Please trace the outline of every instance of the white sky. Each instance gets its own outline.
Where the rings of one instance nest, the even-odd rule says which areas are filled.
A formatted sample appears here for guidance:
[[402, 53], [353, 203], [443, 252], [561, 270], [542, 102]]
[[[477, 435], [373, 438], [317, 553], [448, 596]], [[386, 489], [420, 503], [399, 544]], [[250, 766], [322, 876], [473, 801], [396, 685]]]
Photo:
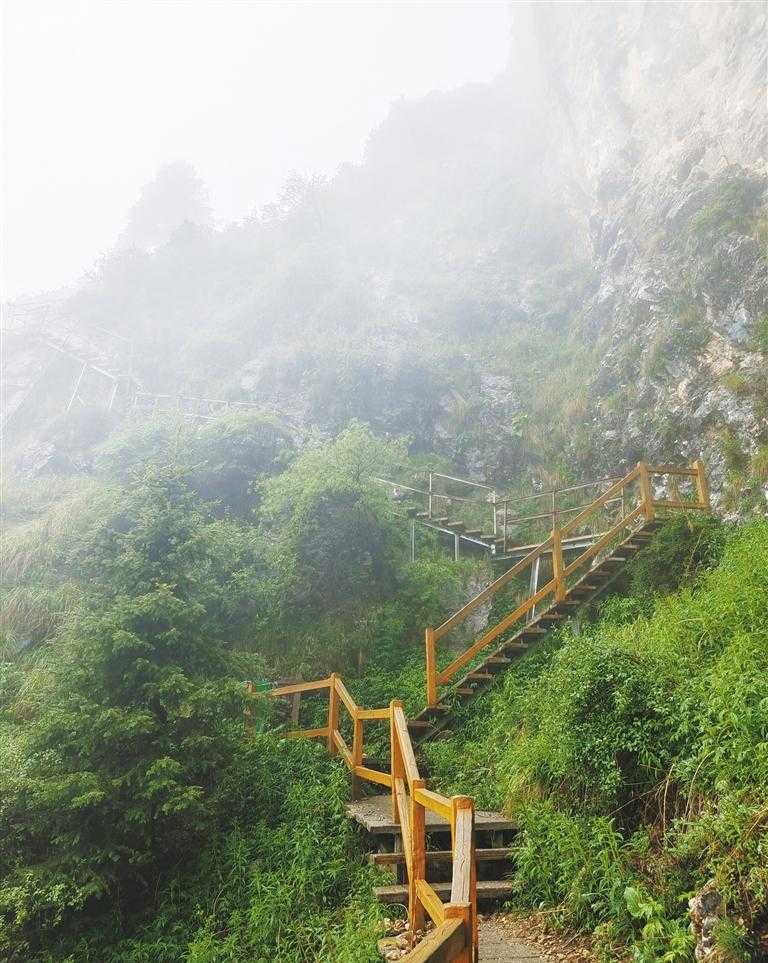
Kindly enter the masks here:
[[383, 120], [392, 101], [491, 77], [503, 68], [508, 50], [508, 12], [506, 2], [275, 3], [247, 0], [2, 0], [3, 261], [4, 297], [49, 288], [77, 278], [113, 242], [140, 188], [163, 162], [183, 158], [191, 161], [208, 184], [217, 219], [234, 220], [272, 199], [290, 170], [333, 172], [340, 162], [360, 160], [368, 132]]

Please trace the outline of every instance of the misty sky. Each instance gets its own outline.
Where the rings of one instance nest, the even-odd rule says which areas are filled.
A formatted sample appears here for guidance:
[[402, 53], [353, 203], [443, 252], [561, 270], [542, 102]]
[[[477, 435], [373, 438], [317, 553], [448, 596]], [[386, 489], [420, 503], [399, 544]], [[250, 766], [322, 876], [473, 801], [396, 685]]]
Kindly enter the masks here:
[[490, 78], [502, 69], [507, 55], [509, 23], [506, 3], [320, 3], [278, 3], [225, 0], [3, 0], [2, 44], [4, 297], [49, 288], [77, 278], [113, 242], [138, 191], [163, 161], [189, 159], [207, 182], [217, 219], [234, 220], [272, 199], [289, 170], [333, 172], [340, 162], [359, 160], [369, 131], [382, 121], [392, 100]]

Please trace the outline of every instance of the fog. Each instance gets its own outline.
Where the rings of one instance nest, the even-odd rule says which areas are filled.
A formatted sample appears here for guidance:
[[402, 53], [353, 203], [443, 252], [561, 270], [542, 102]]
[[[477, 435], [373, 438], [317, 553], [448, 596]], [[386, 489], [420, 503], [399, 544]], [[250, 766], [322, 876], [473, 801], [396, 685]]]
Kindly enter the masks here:
[[179, 159], [191, 161], [207, 184], [217, 221], [238, 219], [274, 198], [289, 171], [332, 173], [341, 162], [360, 160], [368, 134], [383, 120], [392, 101], [491, 77], [503, 68], [508, 46], [508, 10], [504, 3], [271, 3], [224, 0], [65, 0], [5, 0], [2, 13], [4, 296], [46, 289], [77, 279], [114, 242], [139, 191], [162, 163]]

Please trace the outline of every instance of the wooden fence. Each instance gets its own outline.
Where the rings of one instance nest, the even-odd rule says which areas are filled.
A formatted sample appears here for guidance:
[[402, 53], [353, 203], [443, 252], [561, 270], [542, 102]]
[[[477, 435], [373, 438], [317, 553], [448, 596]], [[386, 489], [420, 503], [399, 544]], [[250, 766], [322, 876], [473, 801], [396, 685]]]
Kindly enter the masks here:
[[[411, 935], [424, 927], [426, 915], [434, 922], [436, 929], [408, 955], [409, 963], [443, 962], [474, 963], [477, 958], [477, 894], [474, 851], [474, 804], [471, 798], [463, 796], [446, 797], [429, 789], [419, 772], [402, 703], [394, 699], [387, 708], [367, 709], [356, 704], [338, 675], [332, 674], [325, 679], [282, 686], [265, 693], [272, 697], [295, 697], [305, 692], [328, 691], [327, 724], [318, 728], [291, 731], [285, 734], [291, 738], [316, 738], [325, 740], [330, 754], [340, 756], [353, 776], [353, 794], [358, 795], [363, 782], [384, 786], [390, 791], [393, 819], [400, 827], [408, 884], [408, 915]], [[444, 818], [451, 833], [452, 877], [449, 903], [444, 903], [426, 878], [426, 810]], [[390, 771], [386, 772], [364, 766], [364, 725], [367, 721], [388, 723], [390, 754]], [[339, 728], [341, 709], [348, 713], [352, 726], [352, 743], [348, 744]]]
[[[581, 508], [563, 524], [553, 507], [551, 533], [519, 561], [437, 628], [426, 628], [426, 684], [427, 706], [438, 705], [439, 686], [449, 683], [456, 674], [496, 640], [536, 610], [565, 601], [570, 586], [586, 573], [597, 555], [611, 550], [631, 530], [653, 520], [658, 510], [709, 510], [709, 491], [703, 462], [698, 460], [690, 466], [652, 465], [641, 462], [620, 480], [605, 479], [603, 483], [589, 483], [605, 488], [585, 507]], [[483, 633], [445, 667], [438, 669], [437, 643], [501, 590], [510, 588], [515, 578], [535, 587], [533, 591], [524, 591], [519, 601], [503, 619]], [[538, 566], [545, 555], [551, 562], [551, 576], [542, 587], [538, 588]], [[588, 545], [580, 544], [575, 558], [568, 558], [567, 540], [578, 541], [578, 535], [587, 536]], [[537, 578], [529, 578], [534, 567]]]

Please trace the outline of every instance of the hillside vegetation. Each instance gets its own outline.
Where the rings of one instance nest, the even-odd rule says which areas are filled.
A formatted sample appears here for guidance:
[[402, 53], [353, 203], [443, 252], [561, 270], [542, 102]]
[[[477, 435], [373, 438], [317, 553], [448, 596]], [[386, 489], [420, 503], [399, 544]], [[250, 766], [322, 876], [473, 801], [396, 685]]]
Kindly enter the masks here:
[[678, 962], [691, 959], [694, 937], [688, 932], [688, 899], [712, 879], [723, 897], [727, 916], [716, 936], [723, 960], [762, 959], [767, 946], [755, 934], [768, 929], [768, 754], [768, 525], [763, 519], [725, 532], [713, 522], [695, 525], [678, 519], [632, 562], [622, 591], [601, 604], [594, 618], [578, 632], [567, 630], [526, 657], [491, 700], [464, 719], [453, 738], [430, 746], [428, 754], [444, 789], [472, 793], [486, 807], [506, 806], [519, 820], [521, 829], [511, 854], [518, 906], [551, 908], [558, 924], [596, 932], [609, 960], [616, 944], [630, 943], [633, 960]]
[[[717, 520], [678, 519], [660, 533], [601, 604], [529, 652], [490, 695], [456, 720], [451, 737], [425, 746], [423, 765], [441, 788], [511, 812], [520, 825], [509, 864], [518, 912], [540, 911], [557, 928], [594, 933], [601, 960], [692, 962], [687, 900], [711, 881], [724, 902], [714, 961], [768, 959], [768, 294], [764, 100], [765, 10], [757, 3], [515, 3], [509, 68], [491, 82], [396, 102], [357, 164], [343, 164], [331, 178], [291, 173], [275, 202], [230, 224], [214, 224], [204, 182], [186, 161], [165, 164], [141, 193], [115, 243], [75, 285], [12, 305], [4, 340], [4, 394], [16, 398], [3, 422], [3, 577], [0, 586], [0, 959], [5, 963], [374, 963], [379, 915], [357, 837], [344, 818], [348, 781], [322, 748], [286, 740], [279, 708], [245, 688], [340, 673], [361, 705], [382, 706], [399, 697], [410, 714], [424, 706], [423, 627], [438, 625], [493, 577], [493, 563], [479, 554], [456, 562], [425, 532], [412, 562], [407, 528], [373, 475], [407, 481], [431, 468], [489, 483], [510, 496], [615, 475], [638, 462], [706, 462]], [[138, 400], [155, 393], [176, 407], [181, 395], [233, 403], [197, 421], [144, 410]], [[78, 355], [90, 347], [120, 376], [98, 380]], [[80, 339], [68, 354], [55, 339]]]

